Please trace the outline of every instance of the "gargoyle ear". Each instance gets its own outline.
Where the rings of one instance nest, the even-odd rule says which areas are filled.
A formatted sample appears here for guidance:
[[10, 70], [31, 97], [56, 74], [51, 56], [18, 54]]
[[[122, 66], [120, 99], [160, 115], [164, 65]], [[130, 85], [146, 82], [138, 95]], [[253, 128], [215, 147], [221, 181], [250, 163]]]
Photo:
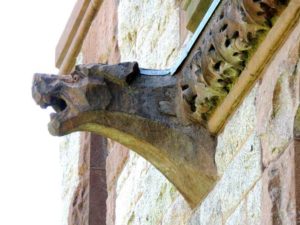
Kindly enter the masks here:
[[137, 62], [124, 62], [115, 65], [95, 64], [89, 67], [89, 73], [95, 76], [99, 76], [103, 77], [106, 81], [111, 82], [123, 87], [128, 85], [139, 73], [139, 69], [138, 64]]
[[88, 68], [84, 65], [77, 65], [76, 64], [75, 69], [71, 74], [72, 75], [77, 74], [83, 77], [87, 77], [89, 74], [89, 68]]

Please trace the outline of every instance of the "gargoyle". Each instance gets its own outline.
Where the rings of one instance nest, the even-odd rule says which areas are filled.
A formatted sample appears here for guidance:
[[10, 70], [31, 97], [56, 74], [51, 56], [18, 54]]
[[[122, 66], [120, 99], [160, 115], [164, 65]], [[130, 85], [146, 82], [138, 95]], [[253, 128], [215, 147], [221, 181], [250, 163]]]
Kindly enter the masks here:
[[[255, 1], [241, 0], [228, 0], [222, 1], [202, 33], [197, 31], [200, 36], [195, 38], [186, 58], [182, 63], [174, 76], [143, 76], [136, 62], [113, 65], [94, 64], [77, 66], [74, 72], [70, 75], [59, 76], [40, 74], [35, 74], [33, 88], [33, 96], [36, 102], [43, 107], [52, 106], [57, 113], [52, 114], [48, 130], [54, 135], [63, 135], [76, 131], [89, 131], [97, 133], [117, 141], [133, 150], [150, 162], [164, 174], [179, 190], [191, 206], [195, 206], [212, 188], [217, 179], [216, 167], [214, 162], [215, 140], [204, 126], [208, 124], [209, 120], [216, 109], [229, 93], [242, 74], [253, 54], [276, 20], [289, 2], [268, 0]], [[216, 133], [221, 127], [224, 121], [210, 128], [212, 133]], [[248, 87], [257, 79], [251, 76]], [[239, 92], [239, 96], [246, 92], [244, 83], [243, 89]], [[237, 103], [235, 100], [229, 109], [236, 107]]]
[[61, 136], [76, 131], [88, 131], [97, 133], [117, 141], [136, 152], [158, 168], [179, 190], [191, 206], [195, 206], [212, 187], [216, 179], [216, 172], [214, 160], [215, 139], [202, 127], [196, 123], [187, 122], [181, 115], [181, 109], [179, 105], [181, 93], [176, 76], [146, 76], [140, 75], [138, 64], [134, 62], [114, 65], [93, 64], [77, 66], [73, 74], [60, 76], [41, 74], [35, 74], [32, 89], [33, 98], [42, 107], [52, 106], [56, 112], [51, 114], [51, 120], [49, 124], [49, 130], [51, 134]]

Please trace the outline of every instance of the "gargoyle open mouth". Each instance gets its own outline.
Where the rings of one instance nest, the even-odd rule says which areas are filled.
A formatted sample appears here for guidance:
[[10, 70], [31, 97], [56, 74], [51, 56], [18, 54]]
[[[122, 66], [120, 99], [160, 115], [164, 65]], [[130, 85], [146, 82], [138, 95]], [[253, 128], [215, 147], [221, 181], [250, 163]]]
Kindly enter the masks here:
[[47, 98], [43, 98], [46, 100], [43, 105], [40, 106], [43, 108], [48, 108], [46, 107], [50, 106], [56, 111], [50, 114], [51, 119], [52, 119], [57, 116], [67, 111], [68, 106], [66, 101], [62, 98], [57, 96], [51, 96]]
[[60, 112], [64, 111], [67, 107], [66, 101], [61, 98], [57, 97], [51, 97], [50, 100], [50, 104], [57, 113]]
[[63, 83], [62, 78], [61, 80], [59, 76], [42, 74], [35, 74], [32, 89], [32, 95], [37, 104], [42, 108], [46, 108], [50, 106], [53, 108], [54, 112], [51, 113], [50, 116], [51, 121], [55, 119], [61, 118], [65, 116], [68, 112], [70, 107], [66, 98], [62, 93], [64, 88], [62, 85]]

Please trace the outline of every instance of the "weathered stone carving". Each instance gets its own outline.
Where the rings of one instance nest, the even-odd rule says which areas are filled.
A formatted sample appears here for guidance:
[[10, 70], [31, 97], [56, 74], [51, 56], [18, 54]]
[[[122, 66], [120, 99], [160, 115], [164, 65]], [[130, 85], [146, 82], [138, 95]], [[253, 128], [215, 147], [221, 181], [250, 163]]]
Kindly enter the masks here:
[[54, 135], [63, 135], [76, 131], [91, 131], [105, 136], [117, 141], [135, 151], [159, 169], [177, 188], [193, 207], [211, 190], [217, 178], [214, 160], [215, 140], [201, 124], [206, 121], [214, 110], [229, 92], [266, 32], [272, 26], [274, 18], [280, 13], [288, 1], [270, 0], [227, 0], [222, 3], [204, 32], [195, 45], [190, 56], [186, 60], [182, 70], [175, 76], [141, 76], [137, 63], [123, 63], [115, 65], [92, 64], [77, 66], [74, 72], [70, 75], [59, 76], [40, 74], [35, 74], [33, 88], [33, 96], [36, 102], [43, 107], [52, 106], [56, 112], [51, 114], [51, 120], [49, 124], [49, 131]]
[[202, 36], [200, 42], [200, 47], [194, 51], [193, 56], [183, 72], [184, 75], [181, 83], [183, 104], [186, 105], [187, 116], [193, 120], [203, 122], [207, 121], [210, 115], [219, 103], [224, 99], [247, 64], [248, 60], [269, 29], [271, 28], [274, 21], [288, 1], [270, 0], [227, 0], [220, 8], [211, 21], [206, 31]]
[[54, 135], [63, 135], [76, 131], [91, 131], [105, 136], [115, 140], [135, 151], [154, 165], [174, 184], [192, 206], [196, 205], [208, 192], [213, 186], [216, 180], [216, 173], [214, 159], [215, 140], [205, 129], [198, 124], [187, 123], [181, 119], [180, 112], [176, 104], [179, 95], [176, 76], [140, 76], [137, 63], [123, 63], [116, 65], [109, 65], [94, 64], [77, 66], [76, 70], [70, 75], [57, 76], [53, 75], [38, 74], [34, 75], [33, 98], [42, 107], [52, 106], [56, 112], [51, 114], [51, 120], [49, 124], [49, 131]]

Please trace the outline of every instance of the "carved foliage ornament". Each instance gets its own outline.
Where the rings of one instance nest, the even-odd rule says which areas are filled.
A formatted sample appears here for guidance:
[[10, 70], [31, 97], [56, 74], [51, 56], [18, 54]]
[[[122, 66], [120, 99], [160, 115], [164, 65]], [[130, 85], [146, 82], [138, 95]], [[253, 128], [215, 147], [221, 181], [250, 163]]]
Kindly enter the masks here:
[[194, 120], [202, 122], [206, 121], [216, 107], [229, 92], [231, 88], [245, 67], [252, 54], [265, 35], [268, 30], [272, 27], [274, 21], [288, 1], [270, 0], [229, 0], [224, 3], [219, 12], [212, 20], [202, 38], [200, 47], [195, 52], [190, 62], [183, 72], [183, 78], [181, 83], [182, 93], [182, 98], [186, 105], [189, 117]]

